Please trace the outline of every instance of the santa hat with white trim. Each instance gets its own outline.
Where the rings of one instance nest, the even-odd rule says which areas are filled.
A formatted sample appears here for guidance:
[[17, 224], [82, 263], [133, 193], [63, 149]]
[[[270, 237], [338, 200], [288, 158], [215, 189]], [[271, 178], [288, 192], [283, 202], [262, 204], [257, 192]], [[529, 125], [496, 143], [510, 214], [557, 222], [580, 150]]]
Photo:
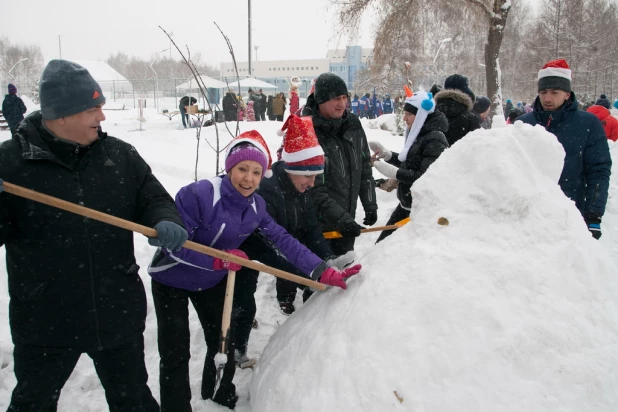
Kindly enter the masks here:
[[303, 175], [316, 175], [324, 172], [324, 152], [318, 141], [313, 125], [312, 118], [308, 116], [302, 117], [291, 114], [287, 119], [282, 128], [277, 134], [284, 135], [283, 144], [283, 150], [281, 159], [284, 163], [284, 168], [288, 174]]
[[558, 59], [557, 60], [553, 60], [544, 65], [538, 74], [538, 91], [547, 90], [547, 89], [560, 90], [567, 92], [571, 92], [571, 88], [572, 72], [565, 59]]
[[262, 136], [256, 130], [252, 130], [243, 133], [233, 139], [227, 147], [225, 165], [227, 174], [239, 162], [248, 160], [258, 162], [262, 167], [262, 172], [263, 176], [268, 178], [272, 176], [271, 166], [272, 162], [271, 156], [267, 146]]

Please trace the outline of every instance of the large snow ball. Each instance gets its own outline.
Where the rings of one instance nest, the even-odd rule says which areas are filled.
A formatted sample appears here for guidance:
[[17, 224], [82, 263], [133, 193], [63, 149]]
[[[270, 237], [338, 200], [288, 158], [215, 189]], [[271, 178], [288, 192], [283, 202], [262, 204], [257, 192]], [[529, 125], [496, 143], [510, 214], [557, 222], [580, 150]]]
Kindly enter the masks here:
[[518, 124], [501, 129], [474, 132], [447, 150], [413, 187], [414, 202], [411, 222], [362, 256], [363, 272], [349, 281], [347, 291], [332, 289], [314, 296], [278, 330], [265, 349], [251, 384], [251, 401], [254, 411], [414, 411], [425, 412], [462, 411], [574, 411], [618, 411], [618, 272], [599, 242], [592, 239], [577, 209], [556, 184], [565, 154], [554, 136], [537, 127]]

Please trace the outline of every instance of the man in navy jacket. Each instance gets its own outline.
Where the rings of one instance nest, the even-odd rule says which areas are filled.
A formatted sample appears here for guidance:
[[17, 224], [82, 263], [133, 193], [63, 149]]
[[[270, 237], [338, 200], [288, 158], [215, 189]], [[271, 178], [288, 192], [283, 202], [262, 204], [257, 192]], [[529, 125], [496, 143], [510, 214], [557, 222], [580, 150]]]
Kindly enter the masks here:
[[556, 136], [566, 152], [563, 170], [559, 182], [561, 188], [567, 197], [573, 200], [584, 218], [592, 235], [596, 239], [601, 238], [601, 229], [600, 225], [607, 201], [612, 162], [606, 137], [601, 123], [593, 114], [578, 110], [578, 103], [571, 89], [571, 72], [566, 61], [561, 59], [549, 62], [538, 73], [538, 88], [539, 94], [534, 103], [533, 111], [516, 119], [532, 125], [540, 124], [548, 131]]

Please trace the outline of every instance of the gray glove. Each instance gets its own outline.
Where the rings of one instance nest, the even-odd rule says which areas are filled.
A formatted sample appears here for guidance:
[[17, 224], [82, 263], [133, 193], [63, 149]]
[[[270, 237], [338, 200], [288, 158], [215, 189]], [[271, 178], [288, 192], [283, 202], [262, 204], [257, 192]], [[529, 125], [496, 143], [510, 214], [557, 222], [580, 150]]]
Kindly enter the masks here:
[[188, 238], [188, 234], [184, 227], [172, 222], [166, 221], [160, 221], [154, 228], [157, 232], [157, 238], [149, 238], [148, 243], [153, 246], [156, 246], [175, 251], [180, 250], [185, 242]]

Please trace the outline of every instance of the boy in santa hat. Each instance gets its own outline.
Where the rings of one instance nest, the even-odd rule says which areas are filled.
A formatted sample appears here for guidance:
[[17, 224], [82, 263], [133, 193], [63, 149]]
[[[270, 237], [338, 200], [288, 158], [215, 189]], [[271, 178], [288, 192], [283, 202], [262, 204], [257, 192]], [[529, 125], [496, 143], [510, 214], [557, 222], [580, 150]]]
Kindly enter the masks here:
[[563, 170], [559, 180], [559, 184], [565, 195], [575, 202], [585, 220], [592, 235], [596, 240], [601, 237], [601, 221], [606, 206], [612, 163], [604, 130], [599, 120], [593, 114], [578, 110], [578, 103], [571, 89], [571, 71], [564, 58], [548, 62], [538, 73], [538, 96], [534, 103], [532, 112], [516, 119], [532, 125], [542, 125], [546, 130], [555, 135], [563, 146], [566, 153]]

